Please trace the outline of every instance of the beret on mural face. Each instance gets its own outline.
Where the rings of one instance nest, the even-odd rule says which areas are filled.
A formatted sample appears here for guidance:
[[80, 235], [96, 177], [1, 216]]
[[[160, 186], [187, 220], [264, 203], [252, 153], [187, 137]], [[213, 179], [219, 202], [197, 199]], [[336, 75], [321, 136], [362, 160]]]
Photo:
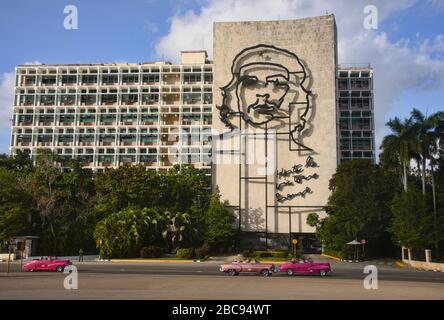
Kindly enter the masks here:
[[285, 49], [278, 48], [271, 45], [260, 44], [255, 46], [246, 48], [236, 55], [231, 68], [232, 74], [239, 74], [240, 70], [251, 65], [257, 64], [281, 66], [290, 73], [305, 73], [304, 67], [296, 55]]

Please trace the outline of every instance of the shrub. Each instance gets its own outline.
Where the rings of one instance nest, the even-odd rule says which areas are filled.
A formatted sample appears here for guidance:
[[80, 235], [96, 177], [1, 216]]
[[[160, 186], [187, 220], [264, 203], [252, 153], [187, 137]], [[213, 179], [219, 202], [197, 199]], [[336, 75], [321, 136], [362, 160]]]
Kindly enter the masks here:
[[259, 258], [266, 258], [270, 257], [279, 258], [286, 258], [288, 255], [288, 251], [286, 250], [267, 250], [269, 251], [263, 250], [256, 250], [258, 251], [254, 251], [252, 255]]
[[271, 253], [272, 255], [272, 257], [279, 258], [286, 258], [288, 255], [288, 251], [275, 251]]
[[253, 255], [253, 251], [249, 250], [243, 250], [241, 253], [243, 257], [251, 257]]
[[234, 232], [232, 225], [235, 220], [233, 213], [226, 208], [227, 203], [221, 202], [219, 190], [217, 188], [216, 192], [211, 195], [208, 209], [205, 214], [205, 224], [207, 228], [204, 234], [204, 240], [213, 248], [225, 248], [230, 246], [234, 238]]
[[195, 249], [195, 254], [197, 258], [202, 259], [203, 259], [209, 255], [210, 249], [208, 245], [206, 244], [204, 244], [204, 245], [200, 247]]
[[155, 224], [151, 218], [157, 214], [154, 210], [146, 208], [142, 209], [135, 207], [128, 207], [118, 212], [112, 213], [97, 223], [94, 233], [94, 237], [98, 247], [100, 248], [100, 256], [109, 258], [132, 257], [136, 257], [140, 254], [140, 250], [143, 243], [150, 243], [151, 237], [155, 228]]
[[254, 251], [254, 256], [259, 258], [272, 257], [272, 253], [268, 251], [258, 250], [256, 251]]
[[147, 247], [143, 247], [140, 251], [140, 257], [143, 258], [157, 258], [161, 257], [163, 252], [162, 248], [161, 248], [157, 246], [149, 246]]
[[192, 248], [178, 248], [176, 251], [176, 256], [177, 258], [186, 259], [194, 259], [195, 257], [195, 250]]

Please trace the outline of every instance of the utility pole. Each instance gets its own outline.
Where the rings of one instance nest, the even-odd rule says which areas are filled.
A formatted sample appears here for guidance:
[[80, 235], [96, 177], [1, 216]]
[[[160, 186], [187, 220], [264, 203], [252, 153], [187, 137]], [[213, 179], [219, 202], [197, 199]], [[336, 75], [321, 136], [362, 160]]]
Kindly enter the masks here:
[[11, 253], [11, 249], [12, 245], [10, 243], [8, 246], [8, 259], [7, 270], [8, 275], [10, 271]]
[[[435, 232], [438, 232], [438, 221], [437, 212], [436, 199], [435, 180], [434, 175], [433, 160], [432, 158], [431, 167], [432, 189], [433, 202], [434, 220], [434, 224]], [[435, 244], [436, 253], [435, 254], [438, 259], [439, 257], [439, 240], [437, 240]]]

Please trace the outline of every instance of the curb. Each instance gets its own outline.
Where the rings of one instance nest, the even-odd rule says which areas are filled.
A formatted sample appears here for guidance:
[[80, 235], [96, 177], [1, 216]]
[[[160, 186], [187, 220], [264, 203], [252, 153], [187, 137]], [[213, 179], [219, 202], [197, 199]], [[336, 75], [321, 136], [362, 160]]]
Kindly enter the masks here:
[[330, 258], [337, 261], [342, 261], [340, 258], [326, 254], [322, 253], [321, 256], [325, 257]]
[[201, 261], [193, 260], [180, 260], [160, 259], [113, 259], [109, 261], [111, 262], [118, 263], [147, 263], [166, 262], [173, 262], [179, 263], [184, 262], [188, 263], [189, 262], [199, 262]]
[[399, 267], [400, 268], [405, 268], [406, 266], [403, 262], [399, 261], [395, 261], [395, 266]]

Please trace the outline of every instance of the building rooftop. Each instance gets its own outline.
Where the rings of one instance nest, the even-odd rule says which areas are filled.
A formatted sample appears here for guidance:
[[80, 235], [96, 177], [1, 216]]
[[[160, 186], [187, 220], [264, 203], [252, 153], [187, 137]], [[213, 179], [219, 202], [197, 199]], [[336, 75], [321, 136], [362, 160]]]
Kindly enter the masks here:
[[[172, 65], [171, 61], [145, 61], [138, 63], [123, 62], [105, 63], [91, 63], [69, 64], [71, 63], [63, 64], [23, 64], [17, 65], [17, 67], [24, 68], [47, 67], [58, 67], [62, 66], [65, 67], [78, 67], [85, 66], [83, 67], [98, 66], [130, 66], [153, 65]], [[208, 55], [206, 50], [197, 50], [195, 51], [189, 50], [187, 51], [181, 51], [182, 60], [180, 64], [208, 64], [209, 62], [207, 59]]]
[[363, 62], [361, 63], [338, 63], [338, 68], [341, 69], [347, 69], [351, 70], [356, 69], [354, 70], [369, 69], [373, 69], [373, 68], [370, 63]]

